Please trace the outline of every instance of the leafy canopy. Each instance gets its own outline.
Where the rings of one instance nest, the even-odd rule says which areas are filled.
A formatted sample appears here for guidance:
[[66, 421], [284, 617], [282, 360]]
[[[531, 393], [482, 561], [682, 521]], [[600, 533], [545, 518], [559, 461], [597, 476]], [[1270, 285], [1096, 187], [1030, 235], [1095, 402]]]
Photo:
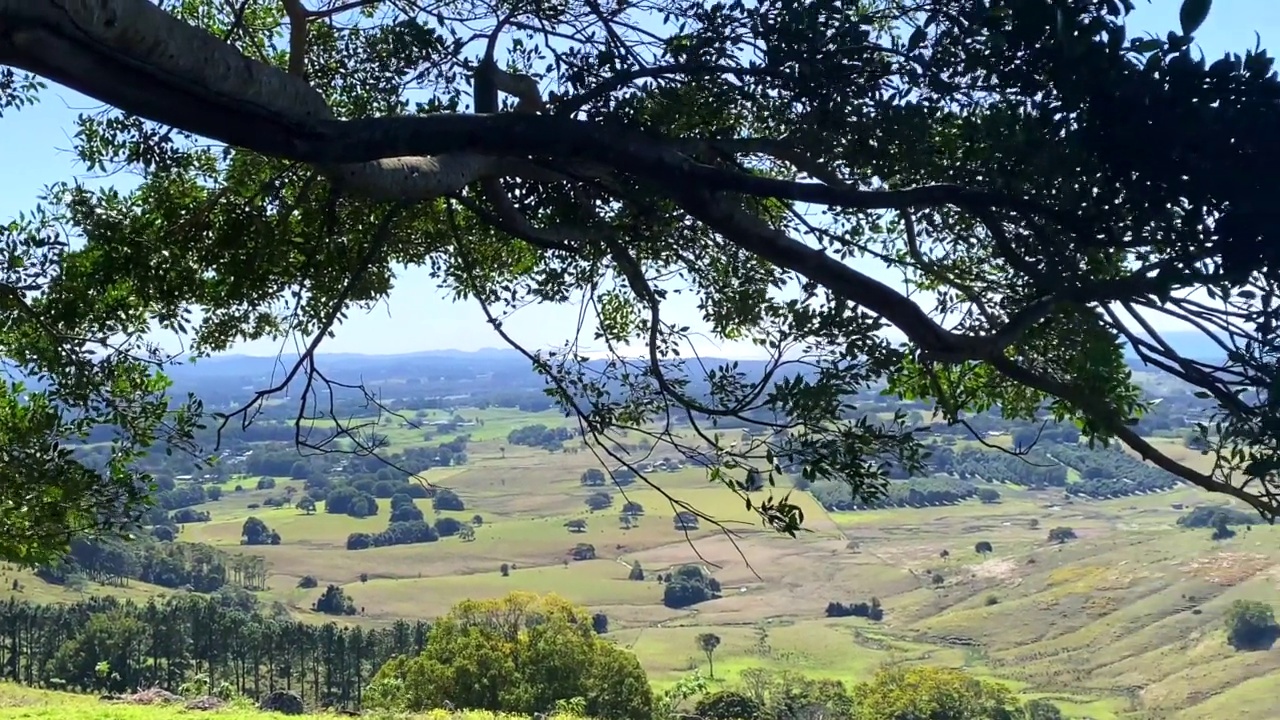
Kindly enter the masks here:
[[[1276, 209], [1270, 188], [1279, 88], [1270, 57], [1257, 49], [1207, 62], [1192, 43], [1209, 0], [1186, 0], [1179, 30], [1162, 37], [1129, 37], [1125, 22], [1134, 0], [841, 1], [563, 0], [430, 0], [418, 4], [316, 0], [0, 2], [0, 111], [11, 113], [41, 98], [45, 80], [83, 91], [109, 107], [79, 117], [73, 149], [87, 168], [137, 172], [143, 183], [129, 192], [60, 183], [0, 232], [0, 352], [28, 382], [0, 388], [0, 556], [30, 562], [55, 551], [72, 529], [120, 530], [143, 500], [148, 479], [130, 470], [139, 453], [161, 446], [196, 452], [202, 406], [168, 397], [161, 370], [172, 360], [144, 340], [151, 326], [182, 334], [198, 357], [249, 339], [304, 336], [307, 351], [282, 385], [261, 390], [234, 420], [291, 384], [305, 422], [315, 397], [333, 389], [313, 351], [347, 313], [385, 298], [401, 265], [426, 266], [446, 294], [481, 305], [500, 334], [509, 311], [530, 303], [581, 303], [593, 320], [583, 332], [613, 351], [606, 363], [588, 364], [572, 339], [560, 351], [526, 351], [559, 402], [597, 439], [627, 428], [672, 440], [745, 497], [774, 528], [793, 533], [803, 518], [787, 498], [749, 496], [733, 478], [741, 469], [839, 479], [864, 499], [884, 493], [886, 465], [918, 470], [924, 449], [905, 418], [862, 419], [850, 398], [883, 379], [900, 396], [931, 399], [948, 422], [994, 407], [1008, 417], [1074, 420], [1091, 439], [1117, 440], [1186, 481], [1274, 514], [1280, 415], [1269, 393], [1275, 383]], [[1195, 386], [1216, 414], [1200, 431], [1217, 464], [1207, 474], [1168, 457], [1132, 429], [1145, 407], [1122, 356], [1123, 341], [1152, 364]], [[764, 378], [687, 361], [689, 329], [668, 314], [675, 295], [692, 296], [715, 337], [753, 342], [774, 358]], [[1219, 361], [1182, 357], [1148, 325], [1153, 314], [1180, 319], [1223, 346]], [[102, 425], [117, 428], [109, 461], [89, 466], [65, 444]], [[886, 265], [922, 294], [910, 297], [856, 269], [870, 260]], [[749, 441], [727, 444], [712, 428], [731, 419], [757, 428]], [[335, 419], [334, 434], [371, 453], [378, 444]], [[702, 438], [693, 443], [670, 434], [671, 418], [685, 418]], [[610, 467], [633, 465], [600, 442]], [[301, 445], [331, 447], [299, 432]]]

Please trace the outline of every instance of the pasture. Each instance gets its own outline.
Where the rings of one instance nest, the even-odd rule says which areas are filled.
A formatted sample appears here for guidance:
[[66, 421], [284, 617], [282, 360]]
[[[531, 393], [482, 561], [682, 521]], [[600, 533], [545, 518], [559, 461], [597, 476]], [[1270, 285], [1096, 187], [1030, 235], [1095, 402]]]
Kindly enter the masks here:
[[[558, 452], [506, 444], [506, 433], [524, 424], [564, 424], [556, 415], [462, 410], [459, 415], [479, 421], [466, 465], [424, 472], [422, 481], [457, 492], [467, 509], [436, 514], [429, 500], [416, 501], [427, 517], [483, 518], [470, 542], [451, 536], [437, 542], [347, 551], [347, 535], [386, 528], [387, 507], [369, 519], [284, 508], [248, 507], [301, 482], [279, 477], [274, 491], [242, 490], [205, 505], [213, 521], [185, 526], [181, 539], [238, 549], [241, 524], [252, 514], [280, 533], [281, 545], [243, 548], [266, 558], [272, 573], [262, 599], [280, 601], [300, 618], [323, 621], [309, 606], [328, 583], [342, 586], [362, 611], [353, 621], [372, 624], [439, 615], [461, 599], [498, 597], [514, 590], [555, 593], [609, 617], [611, 639], [635, 651], [654, 682], [662, 686], [709, 664], [694, 642], [699, 633], [714, 632], [723, 640], [714, 657], [716, 683], [729, 683], [748, 667], [771, 667], [848, 680], [863, 679], [885, 663], [924, 663], [959, 667], [1008, 684], [1025, 697], [1049, 696], [1075, 717], [1108, 718], [1138, 713], [1181, 718], [1222, 717], [1227, 708], [1237, 720], [1269, 717], [1271, 689], [1280, 686], [1280, 653], [1236, 653], [1225, 643], [1221, 617], [1232, 599], [1247, 598], [1280, 603], [1280, 529], [1257, 526], [1227, 542], [1214, 542], [1207, 531], [1176, 528], [1180, 508], [1210, 501], [1191, 490], [1094, 502], [1002, 485], [999, 503], [828, 513], [807, 493], [795, 491], [790, 498], [804, 509], [806, 530], [793, 539], [766, 530], [733, 492], [709, 483], [703, 469], [689, 468], [651, 475], [660, 490], [638, 482], [624, 488], [584, 488], [578, 478], [600, 462], [590, 451]], [[680, 610], [666, 608], [656, 573], [688, 562], [708, 566], [722, 585], [722, 598]], [[869, 602], [874, 597], [885, 609], [884, 621], [824, 616], [828, 602]], [[675, 529], [673, 498], [715, 519], [688, 533]], [[66, 600], [70, 591], [25, 578], [20, 596]], [[629, 500], [646, 510], [634, 528], [620, 524], [618, 509]], [[422, 442], [421, 429], [387, 428], [394, 446]], [[583, 499], [602, 490], [614, 496], [611, 508], [592, 512]], [[594, 545], [596, 559], [575, 562], [568, 554], [579, 542]], [[1053, 527], [1071, 527], [1078, 538], [1062, 545], [1045, 537]], [[158, 591], [134, 584], [117, 591], [141, 598]], [[319, 589], [297, 589], [303, 575], [316, 578]], [[627, 579], [635, 562], [645, 570], [645, 580]], [[974, 552], [979, 540], [992, 543], [989, 556]], [[570, 520], [586, 521], [583, 532], [569, 531]], [[778, 487], [753, 496], [782, 495], [791, 489]], [[244, 488], [254, 488], [257, 478], [238, 478]], [[6, 585], [23, 574], [0, 575]]]

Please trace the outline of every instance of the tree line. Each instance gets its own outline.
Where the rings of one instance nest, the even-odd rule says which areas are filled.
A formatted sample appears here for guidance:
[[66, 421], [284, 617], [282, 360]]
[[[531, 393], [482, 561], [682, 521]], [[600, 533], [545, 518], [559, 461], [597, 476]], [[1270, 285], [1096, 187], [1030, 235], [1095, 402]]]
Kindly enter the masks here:
[[206, 544], [182, 542], [160, 542], [144, 535], [128, 542], [115, 538], [93, 538], [82, 536], [73, 539], [68, 552], [60, 562], [46, 565], [37, 569], [37, 576], [53, 584], [73, 584], [80, 578], [110, 585], [123, 586], [134, 580], [173, 589], [185, 588], [196, 592], [211, 593], [229, 584], [252, 590], [265, 588], [267, 569], [265, 559], [256, 556], [232, 554]]
[[270, 614], [229, 607], [212, 598], [196, 595], [178, 595], [141, 604], [104, 596], [69, 604], [40, 605], [12, 599], [0, 604], [0, 677], [32, 686], [102, 692], [120, 692], [153, 685], [179, 693], [185, 684], [200, 680], [254, 698], [276, 689], [295, 691], [311, 704], [357, 707], [371, 678], [391, 657], [422, 653], [429, 624], [400, 621], [384, 629], [293, 621], [283, 611]]

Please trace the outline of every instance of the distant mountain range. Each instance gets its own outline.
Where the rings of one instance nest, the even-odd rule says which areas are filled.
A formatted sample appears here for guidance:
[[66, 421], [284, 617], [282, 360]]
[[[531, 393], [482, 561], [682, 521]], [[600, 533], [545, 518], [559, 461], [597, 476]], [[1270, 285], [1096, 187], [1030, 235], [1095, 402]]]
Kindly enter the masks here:
[[[397, 354], [321, 353], [324, 368], [345, 375], [353, 371], [388, 377], [387, 373], [397, 368], [449, 372], [465, 365], [469, 374], [510, 370], [514, 364], [528, 365], [527, 359], [518, 351], [507, 348], [484, 348], [473, 351], [446, 349]], [[254, 378], [281, 373], [290, 361], [287, 357], [281, 358], [232, 354], [203, 359], [174, 368], [170, 374], [177, 379], [187, 377], [192, 378], [211, 379], [216, 376]], [[1203, 360], [1220, 359], [1223, 354], [1219, 346], [1201, 333], [1188, 331], [1163, 333], [1162, 338], [1186, 357]], [[703, 358], [709, 364], [719, 364], [727, 361], [719, 358]], [[1129, 351], [1126, 356], [1136, 360], [1136, 355]], [[739, 361], [746, 365], [756, 364], [751, 361]]]

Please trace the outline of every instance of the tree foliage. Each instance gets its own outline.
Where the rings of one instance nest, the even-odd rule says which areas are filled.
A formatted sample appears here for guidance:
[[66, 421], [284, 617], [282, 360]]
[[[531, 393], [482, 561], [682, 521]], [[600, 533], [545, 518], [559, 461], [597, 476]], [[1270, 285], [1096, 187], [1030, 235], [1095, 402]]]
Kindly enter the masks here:
[[1280, 625], [1275, 618], [1274, 609], [1268, 604], [1260, 601], [1246, 600], [1235, 600], [1227, 611], [1225, 619], [1228, 642], [1234, 647], [1241, 650], [1268, 649], [1280, 635]]
[[1018, 716], [1019, 704], [1010, 690], [1002, 684], [975, 679], [956, 669], [935, 667], [897, 667], [879, 671], [869, 682], [858, 685], [854, 690], [858, 720], [895, 720], [899, 718], [928, 718], [932, 720], [946, 720], [963, 718], [967, 720], [1013, 720]]
[[[1275, 165], [1276, 73], [1261, 49], [1206, 61], [1192, 42], [1208, 2], [1187, 0], [1180, 30], [1158, 38], [1130, 37], [1124, 22], [1135, 0], [1048, 0], [708, 3], [697, 0], [544, 3], [249, 0], [231, 5], [202, 0], [161, 7], [147, 0], [55, 4], [0, 0], [0, 27], [26, 41], [0, 44], [0, 110], [11, 112], [45, 97], [42, 81], [58, 82], [110, 105], [108, 111], [81, 115], [73, 132], [75, 156], [93, 171], [129, 169], [143, 178], [134, 191], [56, 184], [32, 211], [0, 227], [0, 354], [29, 381], [0, 385], [2, 557], [29, 563], [55, 557], [75, 531], [126, 531], [152, 482], [134, 463], [152, 449], [200, 454], [192, 439], [204, 413], [198, 398], [171, 398], [163, 371], [174, 359], [147, 340], [151, 327], [184, 335], [197, 358], [251, 339], [302, 336], [303, 355], [283, 379], [217, 420], [245, 423], [275, 394], [297, 399], [298, 445], [376, 456], [387, 439], [321, 409], [331, 381], [313, 351], [347, 313], [386, 297], [400, 265], [424, 266], [451, 295], [479, 304], [504, 338], [508, 311], [531, 303], [582, 301], [610, 358], [588, 363], [574, 337], [558, 352], [525, 351], [558, 403], [616, 464], [631, 465], [609, 448], [618, 430], [661, 436], [731, 489], [776, 529], [794, 534], [803, 518], [787, 497], [749, 495], [740, 477], [797, 468], [806, 477], [843, 481], [868, 505], [885, 494], [887, 469], [919, 470], [924, 451], [908, 416], [851, 420], [850, 397], [884, 379], [899, 396], [930, 401], [947, 424], [993, 407], [1015, 421], [1071, 420], [1088, 440], [1118, 440], [1168, 474], [1274, 515], [1280, 406], [1273, 402], [1278, 250], [1269, 174]], [[1147, 409], [1123, 357], [1123, 343], [1215, 404], [1198, 435], [1216, 461], [1207, 473], [1169, 457], [1135, 429]], [[764, 376], [684, 360], [693, 329], [670, 311], [676, 293], [692, 297], [711, 336], [754, 343], [774, 357]], [[1155, 314], [1180, 319], [1222, 347], [1218, 359], [1183, 358], [1147, 321]], [[91, 463], [75, 453], [74, 440], [108, 427], [111, 452]], [[927, 304], [858, 270], [867, 260], [890, 266]], [[567, 436], [532, 429], [509, 438], [558, 450]], [[753, 431], [743, 442], [716, 436], [711, 426], [736, 423]], [[334, 426], [332, 436], [304, 431], [317, 412]], [[693, 428], [692, 435], [649, 423], [674, 416]], [[375, 514], [372, 498], [352, 501], [352, 513]]]
[[587, 716], [642, 720], [652, 719], [653, 697], [648, 681], [634, 655], [597, 636], [591, 615], [553, 596], [540, 597], [526, 593], [513, 593], [501, 599], [462, 602], [433, 624], [424, 649], [418, 656], [395, 658], [380, 670], [366, 694], [367, 706], [398, 711], [417, 711], [452, 706], [532, 715], [555, 706], [556, 702], [583, 698]]

